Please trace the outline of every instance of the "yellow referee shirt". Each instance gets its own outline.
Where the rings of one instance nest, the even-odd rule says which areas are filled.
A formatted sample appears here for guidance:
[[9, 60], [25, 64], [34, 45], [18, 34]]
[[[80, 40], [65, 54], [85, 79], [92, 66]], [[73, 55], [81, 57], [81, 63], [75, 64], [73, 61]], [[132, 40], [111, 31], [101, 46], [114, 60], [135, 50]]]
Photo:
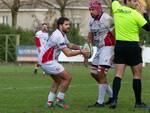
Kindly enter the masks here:
[[140, 13], [133, 9], [125, 6], [123, 6], [118, 2], [120, 1], [115, 1], [113, 2], [112, 3], [112, 8], [114, 16], [115, 29], [116, 35], [116, 40], [123, 41], [134, 41], [139, 42], [139, 32], [140, 28], [144, 26], [147, 22], [145, 19]]

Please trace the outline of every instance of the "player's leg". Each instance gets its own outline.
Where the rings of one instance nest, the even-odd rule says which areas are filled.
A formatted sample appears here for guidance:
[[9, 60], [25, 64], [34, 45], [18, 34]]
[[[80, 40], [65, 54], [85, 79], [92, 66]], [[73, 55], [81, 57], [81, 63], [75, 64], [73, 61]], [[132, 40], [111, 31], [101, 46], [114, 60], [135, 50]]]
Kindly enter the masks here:
[[104, 107], [104, 101], [105, 93], [108, 92], [110, 98], [112, 98], [112, 91], [111, 87], [107, 84], [107, 80], [106, 76], [108, 71], [110, 67], [109, 64], [110, 66], [110, 62], [109, 62], [111, 57], [113, 53], [112, 54], [113, 50], [113, 46], [111, 49], [111, 47], [107, 48], [107, 47], [105, 48], [104, 46], [104, 49], [100, 48], [97, 52], [97, 53], [92, 63], [93, 64], [103, 64], [97, 67], [99, 68], [97, 69], [96, 65], [93, 65], [91, 69], [92, 69], [91, 72], [92, 75], [98, 83], [99, 86], [98, 90], [99, 96], [98, 94], [98, 99], [96, 103], [93, 105], [88, 107]]
[[90, 105], [88, 106], [89, 108], [96, 107], [104, 107], [104, 98], [107, 87], [107, 81], [104, 74], [105, 74], [107, 70], [105, 70], [103, 66], [100, 66], [92, 65], [91, 69], [91, 73], [92, 77], [96, 80], [99, 86], [98, 89], [98, 98], [94, 105]]
[[94, 78], [99, 85], [99, 79], [98, 72], [99, 58], [99, 50], [97, 50], [97, 52], [94, 57], [92, 63], [90, 71], [92, 78]]
[[95, 79], [98, 84], [99, 88], [98, 86], [98, 94], [99, 94], [98, 99], [95, 103], [95, 104], [87, 106], [89, 107], [87, 108], [98, 107], [104, 107], [103, 101], [104, 99], [105, 98], [101, 96], [103, 95], [99, 93], [102, 93], [101, 90], [103, 90], [107, 87], [106, 86], [101, 84], [100, 81], [100, 76], [98, 71], [98, 67], [100, 67], [96, 65], [92, 65], [91, 68], [91, 76]]
[[53, 83], [52, 83], [48, 97], [48, 99], [47, 103], [48, 107], [54, 106], [53, 105], [53, 104], [55, 100], [57, 91], [61, 82], [61, 80], [58, 76], [54, 75], [51, 75], [52, 79], [53, 79]]
[[71, 75], [65, 70], [64, 71], [58, 74], [58, 75], [61, 80], [61, 81], [58, 94], [57, 95], [57, 101], [56, 99], [57, 103], [56, 104], [60, 107], [65, 108], [63, 109], [67, 109], [69, 107], [65, 102], [64, 100], [65, 94], [69, 86], [72, 79]]
[[59, 74], [59, 78], [61, 79], [60, 89], [59, 90], [64, 93], [66, 92], [69, 86], [72, 79], [71, 75], [65, 70], [66, 71], [64, 71]]
[[95, 104], [93, 105], [88, 106], [89, 108], [94, 107], [104, 107], [104, 100], [106, 92], [110, 93], [109, 94], [109, 98], [110, 96], [111, 100], [107, 101], [108, 104], [110, 104], [112, 100], [112, 97], [113, 95], [111, 87], [108, 85], [106, 76], [108, 71], [110, 67], [111, 66], [106, 66], [102, 65], [104, 66], [98, 66], [98, 73], [95, 72], [97, 71], [92, 71], [93, 75], [93, 79], [94, 77], [95, 79], [98, 83], [99, 87], [98, 88], [98, 98]]
[[99, 87], [99, 100], [98, 100], [100, 104], [104, 103], [104, 98], [106, 93], [108, 94], [109, 98], [109, 99], [106, 103], [106, 104], [110, 104], [111, 100], [112, 102], [112, 97], [113, 95], [112, 90], [108, 82], [107, 81], [107, 75], [108, 71], [110, 68], [111, 67], [114, 54], [114, 46], [106, 46], [102, 48], [101, 49], [99, 60], [99, 63], [100, 65], [98, 70], [99, 74], [99, 82], [100, 80]]
[[[99, 93], [97, 102], [102, 105], [104, 106], [104, 100], [106, 92], [108, 88], [107, 80], [106, 76], [109, 69], [109, 66], [102, 65], [98, 67], [98, 70], [99, 74], [98, 72], [99, 76]], [[111, 91], [111, 97], [112, 95], [112, 89]]]
[[34, 67], [34, 74], [37, 74], [38, 68], [41, 66], [38, 64], [37, 63]]
[[[91, 72], [92, 79], [93, 77], [95, 81], [96, 79], [97, 84], [98, 82], [99, 87], [100, 87], [99, 83], [100, 85], [99, 76], [98, 67], [99, 63], [99, 59], [100, 49], [98, 49], [96, 54], [94, 58], [93, 59], [90, 72]], [[97, 100], [93, 105], [89, 105], [88, 108], [97, 107], [104, 107], [104, 105], [99, 103], [98, 102]], [[99, 90], [99, 89], [98, 88], [98, 90]]]
[[[61, 97], [60, 98], [64, 98], [62, 97], [64, 95], [63, 91], [62, 93], [57, 91], [59, 86], [61, 85], [64, 80], [63, 81], [61, 76], [64, 74], [64, 67], [56, 61], [52, 61], [46, 64], [42, 64], [41, 67], [43, 70], [44, 72], [45, 70], [46, 74], [53, 75], [51, 76], [53, 80], [52, 88], [51, 86], [50, 91], [48, 98], [48, 101], [52, 101], [50, 102], [53, 103], [55, 99], [56, 95], [56, 92], [58, 92], [57, 98], [58, 97], [59, 97], [60, 94]], [[52, 103], [51, 105], [53, 105]]]
[[94, 78], [99, 85], [99, 81], [98, 70], [98, 65], [91, 65], [91, 70], [90, 71], [92, 78]]
[[[99, 85], [100, 83], [99, 88], [99, 98], [98, 99], [99, 103], [100, 103], [107, 105], [111, 104], [111, 103], [113, 99], [112, 100], [113, 96], [113, 92], [112, 89], [107, 80], [107, 74], [110, 68], [110, 66], [106, 65], [102, 65], [100, 66], [99, 67], [99, 71], [98, 69], [99, 73]], [[105, 93], [107, 93], [109, 98], [108, 101], [107, 101], [104, 103]]]

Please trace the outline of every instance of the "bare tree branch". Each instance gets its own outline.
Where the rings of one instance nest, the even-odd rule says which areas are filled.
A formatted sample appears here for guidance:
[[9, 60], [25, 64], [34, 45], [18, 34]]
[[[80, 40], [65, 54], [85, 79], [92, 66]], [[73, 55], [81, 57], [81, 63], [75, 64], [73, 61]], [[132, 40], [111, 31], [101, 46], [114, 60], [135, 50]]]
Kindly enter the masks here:
[[10, 5], [9, 4], [9, 3], [4, 0], [1, 0], [3, 4], [5, 4], [10, 10], [12, 6]]
[[68, 1], [66, 5], [69, 5], [73, 3], [80, 2], [82, 0], [71, 0], [69, 1]]
[[111, 4], [110, 0], [103, 0], [103, 1], [109, 8], [111, 5]]
[[45, 4], [46, 4], [51, 7], [58, 8], [60, 8], [60, 6], [56, 5], [55, 4], [44, 0], [45, 1], [40, 0]]
[[25, 1], [21, 0], [7, 0], [7, 3], [6, 0], [1, 0], [4, 5], [6, 5], [10, 10], [11, 8], [12, 21], [12, 25], [15, 29], [17, 25], [17, 15], [20, 7], [24, 6], [25, 5], [31, 5], [33, 2], [33, 0], [23, 0]]

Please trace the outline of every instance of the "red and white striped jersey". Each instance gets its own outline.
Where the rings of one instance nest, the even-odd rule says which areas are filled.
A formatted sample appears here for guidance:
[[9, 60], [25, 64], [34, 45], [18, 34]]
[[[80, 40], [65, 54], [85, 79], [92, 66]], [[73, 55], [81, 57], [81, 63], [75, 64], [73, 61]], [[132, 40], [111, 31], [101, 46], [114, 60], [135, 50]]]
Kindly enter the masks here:
[[66, 35], [62, 33], [59, 29], [56, 29], [48, 39], [46, 45], [42, 50], [40, 54], [40, 59], [39, 63], [47, 63], [53, 60], [58, 60], [58, 56], [59, 56], [62, 49], [67, 47], [67, 45], [69, 42]]

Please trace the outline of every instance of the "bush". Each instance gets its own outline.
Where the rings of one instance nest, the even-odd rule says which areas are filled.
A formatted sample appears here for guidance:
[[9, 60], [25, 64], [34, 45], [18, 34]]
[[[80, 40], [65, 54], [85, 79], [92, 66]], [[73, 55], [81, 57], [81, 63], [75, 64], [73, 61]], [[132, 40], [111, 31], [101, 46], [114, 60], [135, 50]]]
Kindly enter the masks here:
[[[34, 32], [29, 30], [24, 30], [21, 28], [19, 28], [15, 29], [7, 25], [2, 25], [1, 23], [0, 28], [1, 29], [0, 32], [1, 36], [0, 37], [0, 60], [1, 60], [0, 62], [5, 60], [5, 36], [2, 34], [19, 34], [20, 36], [20, 44], [23, 45], [33, 45], [34, 43]], [[12, 40], [8, 40], [8, 62], [10, 62], [15, 61], [16, 57], [15, 48], [16, 50], [15, 46], [16, 38], [13, 37], [15, 36], [10, 36], [10, 39]]]
[[0, 27], [1, 31], [0, 29], [0, 34], [19, 34], [20, 36], [20, 44], [23, 45], [29, 45], [34, 44], [34, 31], [29, 30], [25, 30], [19, 27], [20, 28], [15, 29], [7, 25], [2, 25], [1, 23]]
[[71, 43], [80, 44], [78, 45], [83, 45], [84, 41], [85, 43], [84, 37], [83, 37], [79, 34], [79, 30], [77, 28], [73, 27], [71, 27], [69, 33], [67, 33], [68, 38]]

